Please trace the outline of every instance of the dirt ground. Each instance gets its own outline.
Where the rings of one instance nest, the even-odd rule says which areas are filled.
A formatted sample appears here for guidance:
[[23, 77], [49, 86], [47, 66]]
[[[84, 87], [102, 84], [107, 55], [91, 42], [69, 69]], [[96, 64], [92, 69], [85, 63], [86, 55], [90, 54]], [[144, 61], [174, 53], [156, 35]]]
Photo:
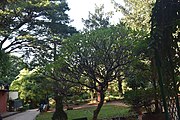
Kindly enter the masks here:
[[[77, 105], [69, 105], [69, 108], [72, 109], [77, 109], [86, 108], [94, 106], [97, 106], [97, 103], [85, 103], [87, 104]], [[128, 105], [126, 105], [126, 104], [122, 102], [117, 100], [118, 101], [105, 102], [104, 105], [114, 105], [119, 106], [128, 107]], [[67, 109], [67, 106], [64, 108]]]

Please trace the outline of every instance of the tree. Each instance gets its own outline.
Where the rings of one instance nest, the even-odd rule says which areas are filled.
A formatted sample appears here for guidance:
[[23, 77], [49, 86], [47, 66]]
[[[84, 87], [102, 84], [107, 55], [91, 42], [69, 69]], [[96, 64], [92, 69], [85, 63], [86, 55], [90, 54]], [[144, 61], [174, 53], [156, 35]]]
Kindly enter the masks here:
[[[71, 21], [70, 20], [68, 16], [65, 12], [65, 11], [70, 10], [69, 9], [65, 0], [56, 0], [58, 1], [50, 0], [45, 1], [43, 0], [24, 1], [22, 0], [14, 1], [10, 1], [4, 0], [4, 1], [0, 3], [0, 8], [2, 12], [0, 14], [1, 27], [0, 32], [0, 50], [3, 52], [8, 54], [14, 52], [20, 52], [24, 54], [24, 55], [28, 57], [31, 51], [32, 52], [36, 52], [36, 53], [41, 51], [41, 57], [44, 58], [43, 54], [45, 50], [53, 49], [52, 46], [53, 40], [51, 39], [53, 34], [58, 34], [62, 35], [70, 33], [68, 32], [75, 29], [68, 26], [68, 30], [67, 28], [67, 24]], [[33, 55], [36, 57], [37, 54], [31, 54], [31, 56]], [[49, 58], [53, 56], [48, 56], [48, 58]], [[51, 29], [51, 31], [48, 30]]]
[[[5, 52], [4, 51], [0, 51], [0, 57], [1, 55], [0, 60], [0, 80], [1, 78], [0, 83], [3, 84], [4, 84], [4, 79], [6, 76], [8, 72], [8, 67], [9, 69], [10, 65], [9, 55], [5, 54]], [[4, 62], [5, 61], [7, 62]]]
[[[155, 4], [152, 14], [151, 37], [151, 45], [150, 45], [152, 49], [154, 57], [156, 69], [158, 74], [158, 80], [161, 92], [162, 98], [167, 120], [172, 119], [179, 119], [180, 115], [178, 93], [178, 89], [177, 82], [178, 84], [177, 76], [179, 76], [179, 65], [180, 61], [179, 56], [180, 56], [179, 41], [179, 25], [180, 16], [179, 18], [180, 5], [178, 1], [164, 0], [157, 0]], [[172, 102], [172, 98], [174, 103], [174, 104]], [[171, 106], [173, 104], [173, 108]], [[176, 108], [178, 109], [173, 109]]]
[[[25, 47], [29, 41], [25, 38], [32, 38], [28, 32], [32, 29], [28, 29], [31, 27], [27, 24], [35, 22], [35, 19], [41, 15], [37, 14], [42, 10], [46, 8], [44, 7], [48, 5], [44, 1], [44, 4], [39, 4], [39, 3], [43, 2], [39, 0], [39, 1], [26, 2], [19, 0], [21, 1], [7, 1], [5, 0], [0, 4], [1, 8], [1, 12], [2, 11], [0, 16], [1, 26], [1, 33], [0, 48], [7, 53], [9, 53], [22, 47], [23, 46]], [[7, 44], [8, 43], [7, 47], [3, 44]], [[40, 10], [41, 7], [44, 8]]]
[[148, 32], [149, 34], [151, 25], [150, 22], [152, 9], [155, 2], [155, 0], [124, 0], [125, 4], [125, 6], [124, 6], [120, 4], [114, 0], [112, 0], [113, 3], [116, 9], [124, 14], [124, 18], [122, 18], [122, 20], [127, 26], [132, 28], [132, 29]]
[[[21, 69], [20, 73], [15, 80], [11, 83], [10, 88], [10, 90], [17, 90], [19, 93], [20, 99], [24, 100], [25, 103], [29, 103], [30, 100], [31, 102], [30, 104], [35, 107], [36, 107], [39, 102], [40, 104], [40, 100], [45, 99], [45, 96], [52, 91], [50, 84], [52, 82], [46, 78], [38, 69], [33, 69], [35, 70], [30, 71], [26, 68], [22, 70]], [[44, 87], [45, 86], [47, 87]]]
[[[67, 23], [69, 23], [69, 19], [65, 11], [69, 10], [65, 0], [56, 0], [58, 1], [49, 0], [45, 1], [43, 0], [23, 1], [24, 0], [12, 1], [8, 1], [4, 0], [0, 5], [1, 9], [2, 12], [0, 13], [1, 29], [0, 50], [2, 50], [8, 53], [12, 52], [19, 49], [25, 47], [29, 50], [29, 47], [37, 47], [37, 48], [41, 46], [43, 38], [44, 37], [48, 34], [49, 34], [47, 30], [49, 29], [49, 27], [53, 28], [57, 28], [60, 32], [64, 31], [63, 26], [66, 26]], [[5, 46], [4, 44], [8, 44], [7, 43], [9, 44]], [[37, 46], [32, 46], [32, 45], [36, 45]]]
[[104, 13], [104, 5], [99, 6], [99, 8], [96, 4], [94, 13], [90, 13], [89, 11], [89, 14], [88, 19], [82, 19], [83, 23], [84, 21], [84, 26], [85, 26], [84, 30], [94, 30], [96, 29], [110, 26], [110, 24], [109, 20], [112, 16], [112, 12]]
[[[110, 27], [110, 23], [109, 20], [112, 16], [112, 12], [109, 12], [105, 13], [104, 10], [104, 5], [100, 5], [100, 6], [95, 5], [95, 8], [94, 13], [89, 12], [88, 19], [82, 19], [82, 22], [84, 22], [84, 32], [87, 31], [95, 30], [97, 29]], [[93, 94], [94, 90], [91, 89], [91, 99], [93, 102]], [[100, 97], [98, 93], [97, 95], [98, 95], [97, 97], [99, 98]]]
[[133, 34], [136, 36], [133, 36], [135, 40], [134, 45], [135, 49], [132, 51], [135, 51], [136, 57], [137, 58], [139, 58], [139, 60], [148, 61], [150, 60], [149, 56], [150, 56], [147, 49], [149, 44], [150, 33], [151, 25], [151, 19], [152, 9], [155, 2], [155, 0], [124, 0], [125, 4], [125, 6], [122, 5], [114, 0], [112, 0], [117, 11], [123, 12], [124, 16], [121, 20], [121, 22], [125, 23], [125, 25], [136, 31], [136, 34]]
[[4, 84], [5, 85], [10, 85], [11, 83], [16, 77], [19, 73], [19, 71], [28, 66], [23, 62], [24, 61], [20, 58], [12, 55], [9, 55], [5, 53], [2, 55], [1, 53], [1, 58], [0, 58], [2, 62], [0, 62], [1, 66], [0, 64], [1, 68], [0, 66], [0, 83]]
[[100, 93], [100, 100], [97, 107], [95, 111], [94, 110], [93, 120], [97, 120], [98, 114], [104, 102], [105, 92], [107, 89], [110, 82], [116, 79], [122, 75], [121, 72], [123, 72], [130, 62], [131, 62], [130, 57], [131, 53], [130, 49], [131, 45], [130, 46], [129, 41], [132, 38], [128, 38], [128, 30], [125, 26], [121, 25], [117, 26], [119, 27], [102, 28], [94, 31], [87, 32], [83, 34], [78, 34], [64, 41], [62, 51], [62, 57], [63, 55], [65, 61], [68, 66], [65, 71], [75, 80], [67, 80], [70, 82], [83, 85]]
[[[2, 24], [0, 45], [0, 49], [6, 53], [16, 52], [20, 49], [25, 52], [24, 55], [27, 56], [32, 52], [34, 57], [33, 61], [31, 65], [38, 66], [44, 66], [54, 61], [56, 54], [58, 54], [56, 49], [61, 46], [61, 40], [65, 37], [70, 35], [77, 31], [73, 27], [69, 26], [70, 21], [69, 17], [66, 12], [69, 10], [66, 0], [37, 0], [27, 1], [20, 0], [16, 1], [5, 1], [1, 3], [2, 10], [0, 20]], [[10, 45], [4, 46], [5, 43], [8, 43], [8, 40]], [[55, 110], [58, 111], [58, 109]]]
[[[151, 83], [155, 90], [154, 91], [155, 93], [153, 94], [157, 95], [157, 97], [155, 97], [155, 107], [156, 105], [155, 111], [159, 111], [158, 105], [158, 92], [157, 94], [158, 85], [157, 80], [158, 82], [157, 73], [157, 72], [155, 68], [155, 61], [151, 51], [150, 53], [148, 49], [151, 41], [150, 40], [151, 21], [152, 9], [155, 3], [155, 0], [124, 0], [125, 4], [125, 6], [122, 5], [113, 0], [113, 2], [117, 10], [122, 12], [124, 14], [124, 18], [122, 18], [122, 22], [133, 29], [136, 30], [137, 34], [133, 37], [136, 39], [135, 45], [134, 43], [135, 49], [133, 50], [135, 53], [137, 62], [142, 61], [146, 61], [148, 64], [146, 66], [149, 71], [147, 70], [145, 71], [150, 73], [149, 79]], [[133, 83], [137, 83], [137, 81], [136, 81], [132, 79], [131, 80], [132, 85], [136, 85]], [[135, 66], [132, 66], [132, 68], [136, 68], [135, 71], [139, 71], [140, 69]], [[141, 82], [139, 78], [138, 81], [139, 82], [141, 83], [145, 80], [142, 81]], [[135, 77], [137, 78], [139, 74], [136, 74]]]
[[64, 99], [70, 94], [75, 92], [76, 91], [71, 89], [76, 85], [74, 85], [71, 83], [67, 82], [67, 80], [71, 79], [73, 79], [68, 76], [68, 75], [63, 72], [64, 71], [64, 67], [65, 67], [63, 62], [62, 60], [58, 61], [57, 58], [54, 62], [54, 63], [49, 64], [45, 70], [45, 76], [49, 77], [53, 82], [52, 85], [51, 83], [54, 93], [54, 98], [56, 102], [56, 107], [55, 105], [56, 109], [55, 107], [56, 110], [53, 115], [52, 119], [55, 120], [67, 120], [68, 118], [68, 117], [65, 111], [64, 110], [64, 106], [63, 108], [64, 103]]
[[[70, 22], [70, 20], [68, 16], [65, 12], [69, 10], [69, 8], [65, 0], [60, 1], [62, 2], [56, 12], [50, 12], [49, 16], [47, 17], [49, 21], [46, 22], [45, 27], [47, 30], [44, 35], [46, 35], [47, 36], [43, 39], [43, 43], [45, 41], [49, 41], [39, 47], [40, 48], [35, 49], [36, 54], [33, 60], [33, 62], [37, 65], [46, 66], [51, 63], [54, 68], [49, 69], [45, 69], [45, 76], [47, 75], [54, 81], [52, 85], [53, 87], [54, 94], [54, 98], [56, 102], [56, 108], [52, 118], [54, 120], [67, 120], [67, 115], [64, 111], [63, 106], [63, 100], [65, 95], [68, 91], [70, 88], [72, 86], [67, 84], [69, 83], [64, 83], [63, 81], [59, 81], [59, 77], [60, 79], [62, 74], [61, 74], [57, 72], [57, 69], [61, 69], [62, 68], [57, 68], [52, 64], [56, 64], [56, 60], [58, 55], [61, 51], [56, 50], [62, 46], [61, 43], [63, 39], [77, 32], [75, 28], [68, 25]], [[64, 7], [64, 8], [61, 7], [65, 6]]]

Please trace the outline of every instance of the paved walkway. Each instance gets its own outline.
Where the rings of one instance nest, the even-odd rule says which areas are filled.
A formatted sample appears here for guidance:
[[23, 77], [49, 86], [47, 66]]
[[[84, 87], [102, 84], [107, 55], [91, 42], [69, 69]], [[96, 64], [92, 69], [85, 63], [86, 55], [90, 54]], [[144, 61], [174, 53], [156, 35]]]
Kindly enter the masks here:
[[30, 110], [20, 113], [13, 115], [9, 117], [4, 118], [3, 120], [35, 120], [35, 118], [39, 113], [40, 112], [36, 110], [38, 109], [33, 109], [31, 110]]
[[19, 112], [3, 112], [5, 113], [1, 113], [1, 117], [4, 118], [10, 116], [11, 116], [18, 113]]

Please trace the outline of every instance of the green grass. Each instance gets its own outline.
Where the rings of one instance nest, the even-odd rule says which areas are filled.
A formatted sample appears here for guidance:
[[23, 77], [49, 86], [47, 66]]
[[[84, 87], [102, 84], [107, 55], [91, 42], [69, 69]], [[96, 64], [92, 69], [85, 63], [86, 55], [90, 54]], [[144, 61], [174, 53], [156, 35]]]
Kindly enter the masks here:
[[[108, 105], [104, 105], [101, 110], [99, 114], [99, 115], [98, 119], [105, 119], [115, 117], [122, 116], [126, 116], [130, 115], [129, 111], [128, 113], [129, 109], [130, 108], [118, 106]], [[96, 107], [92, 107], [90, 108], [86, 108], [75, 110], [70, 110], [66, 111], [68, 116], [68, 120], [71, 120], [77, 118], [86, 117], [89, 119], [87, 120], [92, 120], [93, 112], [93, 111], [95, 108]], [[36, 120], [51, 120], [52, 114], [54, 113], [42, 113], [39, 115], [38, 116]]]
[[51, 118], [53, 113], [49, 112], [43, 112], [45, 113], [40, 113], [36, 118], [36, 120], [53, 120]]

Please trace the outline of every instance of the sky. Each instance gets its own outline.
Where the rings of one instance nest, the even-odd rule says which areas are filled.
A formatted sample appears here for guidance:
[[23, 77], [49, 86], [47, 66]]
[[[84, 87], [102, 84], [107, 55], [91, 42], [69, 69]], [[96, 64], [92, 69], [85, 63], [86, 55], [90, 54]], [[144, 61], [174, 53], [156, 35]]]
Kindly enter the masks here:
[[[94, 13], [95, 8], [95, 4], [99, 6], [100, 5], [104, 4], [104, 9], [105, 13], [110, 11], [114, 11], [115, 12], [113, 5], [111, 2], [111, 0], [67, 0], [69, 8], [70, 8], [70, 12], [69, 10], [68, 13], [70, 17], [73, 21], [71, 24], [73, 26], [77, 28], [77, 30], [82, 30], [83, 27], [82, 18], [85, 19], [87, 19], [89, 14], [89, 10], [92, 13]], [[117, 14], [116, 12], [111, 20], [110, 20], [112, 24], [115, 24], [119, 22], [119, 18], [122, 18], [123, 15], [119, 12], [117, 12]], [[117, 2], [123, 4], [123, 0], [117, 0]]]

